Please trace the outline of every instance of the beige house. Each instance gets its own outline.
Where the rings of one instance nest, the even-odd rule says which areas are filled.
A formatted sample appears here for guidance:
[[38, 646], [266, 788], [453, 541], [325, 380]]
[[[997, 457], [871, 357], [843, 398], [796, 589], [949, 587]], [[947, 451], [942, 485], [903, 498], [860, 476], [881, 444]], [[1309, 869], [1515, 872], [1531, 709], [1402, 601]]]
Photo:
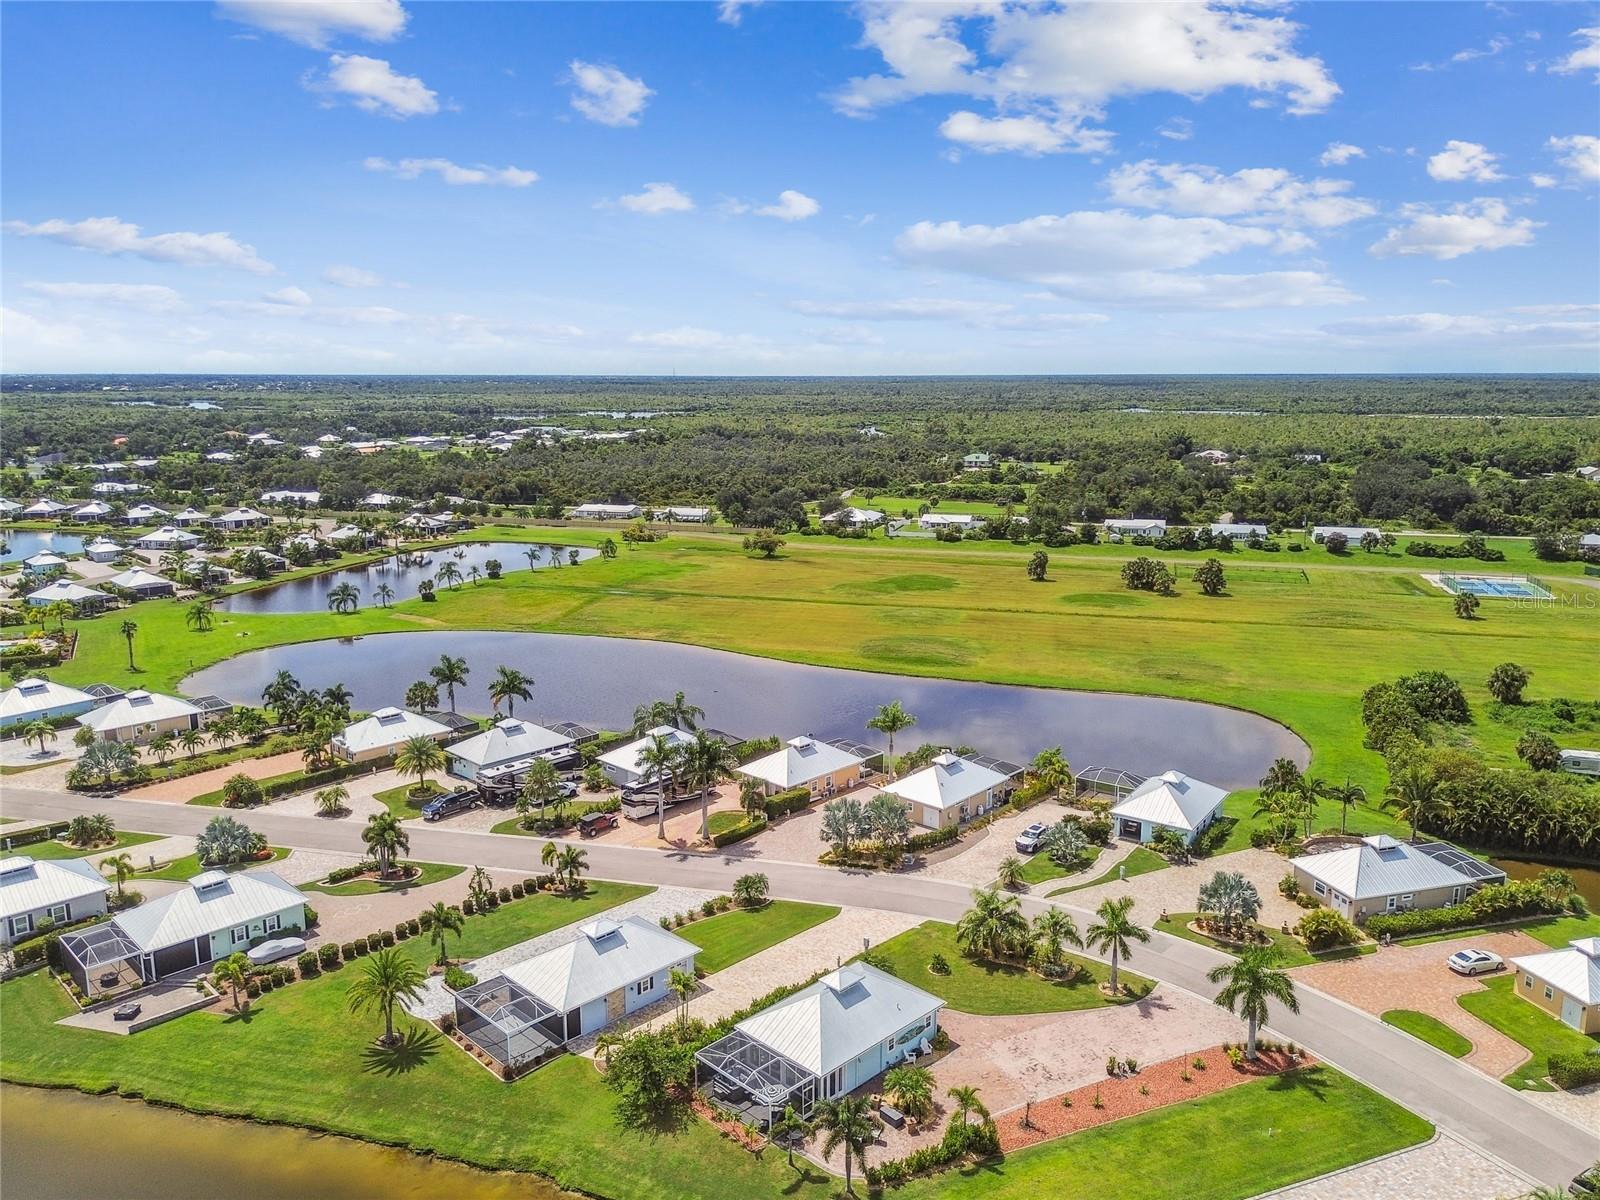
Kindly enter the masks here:
[[987, 812], [1009, 798], [1022, 771], [1021, 767], [995, 760], [968, 759], [947, 752], [937, 755], [927, 767], [882, 786], [882, 791], [895, 796], [905, 804], [909, 820], [929, 830], [938, 830], [957, 825]]
[[352, 723], [333, 739], [332, 748], [335, 755], [345, 761], [354, 763], [378, 760], [395, 755], [411, 738], [420, 736], [443, 742], [452, 732], [448, 726], [416, 713], [392, 707], [386, 707], [377, 710], [364, 719]]
[[775, 752], [749, 762], [737, 770], [737, 775], [754, 779], [762, 784], [767, 795], [795, 788], [806, 787], [814, 797], [832, 796], [856, 786], [864, 778], [866, 757], [829, 742], [803, 736], [792, 738]]
[[164, 734], [176, 734], [204, 726], [204, 715], [201, 709], [180, 698], [135, 689], [108, 704], [79, 716], [79, 724], [92, 730], [100, 741], [144, 744]]
[[1301, 890], [1358, 924], [1373, 915], [1456, 905], [1484, 884], [1504, 882], [1505, 874], [1474, 864], [1471, 875], [1451, 862], [1465, 859], [1460, 852], [1445, 844], [1412, 845], [1385, 835], [1372, 835], [1357, 845], [1291, 859], [1291, 871]]
[[1574, 939], [1566, 948], [1511, 959], [1511, 967], [1516, 973], [1516, 992], [1582, 1034], [1600, 1034], [1600, 937]]

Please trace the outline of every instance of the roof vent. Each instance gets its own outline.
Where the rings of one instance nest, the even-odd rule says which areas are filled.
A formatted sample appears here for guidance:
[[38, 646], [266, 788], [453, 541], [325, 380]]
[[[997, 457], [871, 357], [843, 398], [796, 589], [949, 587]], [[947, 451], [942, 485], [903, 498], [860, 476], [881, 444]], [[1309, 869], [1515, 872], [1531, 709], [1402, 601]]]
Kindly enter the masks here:
[[147, 691], [141, 690], [132, 690], [125, 693], [125, 699], [134, 705], [145, 705], [152, 703], [152, 697]]
[[581, 932], [588, 938], [590, 942], [597, 945], [611, 937], [620, 934], [621, 926], [614, 920], [601, 919], [589, 923], [581, 927]]
[[219, 870], [208, 870], [190, 879], [190, 885], [196, 892], [204, 893], [228, 882], [228, 876], [226, 872]]
[[1399, 845], [1393, 837], [1385, 834], [1370, 835], [1364, 839], [1367, 845], [1381, 852], [1396, 850]]
[[401, 723], [405, 720], [405, 714], [398, 709], [388, 706], [373, 713], [373, 717], [382, 725], [390, 725]]
[[47, 682], [38, 678], [30, 678], [23, 681], [17, 685], [19, 692], [24, 695], [37, 695], [47, 691]]
[[19, 873], [28, 871], [35, 866], [34, 860], [25, 856], [13, 856], [0, 861], [0, 878], [13, 876]]

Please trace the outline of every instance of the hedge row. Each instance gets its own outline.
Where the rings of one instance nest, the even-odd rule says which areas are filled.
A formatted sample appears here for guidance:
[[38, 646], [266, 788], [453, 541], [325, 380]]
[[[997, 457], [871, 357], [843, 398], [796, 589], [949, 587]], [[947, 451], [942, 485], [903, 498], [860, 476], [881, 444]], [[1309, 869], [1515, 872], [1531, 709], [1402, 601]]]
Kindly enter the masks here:
[[1589, 1084], [1600, 1083], [1600, 1053], [1588, 1052], [1567, 1052], [1551, 1054], [1548, 1059], [1549, 1077], [1562, 1089], [1569, 1090]]
[[808, 788], [793, 788], [775, 794], [764, 801], [766, 818], [770, 821], [774, 821], [782, 817], [804, 809], [812, 802], [812, 796]]
[[[349, 763], [313, 772], [297, 771], [257, 781], [265, 801], [327, 785], [385, 768], [384, 759], [359, 763]], [[221, 806], [223, 799], [223, 788], [191, 798], [188, 804], [204, 806]]]
[[753, 816], [730, 828], [713, 835], [712, 840], [714, 846], [722, 847], [754, 835], [766, 829], [769, 822], [765, 816]]

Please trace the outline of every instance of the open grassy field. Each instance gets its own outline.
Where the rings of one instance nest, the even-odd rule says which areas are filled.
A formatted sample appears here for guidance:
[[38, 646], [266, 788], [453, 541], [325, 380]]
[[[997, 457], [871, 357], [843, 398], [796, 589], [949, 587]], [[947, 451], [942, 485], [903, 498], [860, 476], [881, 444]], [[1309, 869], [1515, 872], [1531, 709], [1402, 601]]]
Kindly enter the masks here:
[[[157, 866], [154, 870], [140, 870], [135, 877], [135, 881], [146, 879], [185, 883], [204, 869], [197, 854], [191, 854]], [[286, 847], [270, 847], [271, 859], [245, 862], [222, 868], [224, 870], [245, 870], [270, 865], [285, 858], [290, 852]]]
[[[695, 532], [557, 572], [522, 572], [386, 610], [365, 608], [355, 614], [219, 615], [213, 631], [189, 633], [179, 603], [148, 602], [135, 607], [137, 674], [129, 674], [116, 618], [85, 621], [78, 656], [55, 673], [64, 682], [172, 687], [189, 671], [246, 649], [313, 638], [406, 629], [487, 628], [644, 637], [718, 647], [800, 662], [940, 677], [1176, 696], [1248, 708], [1288, 724], [1312, 745], [1316, 773], [1382, 789], [1381, 762], [1360, 744], [1359, 697], [1364, 687], [1414, 669], [1438, 668], [1457, 676], [1480, 709], [1488, 700], [1483, 683], [1494, 664], [1515, 660], [1534, 672], [1529, 697], [1593, 695], [1592, 663], [1600, 659], [1600, 592], [1545, 575], [1566, 603], [1539, 607], [1489, 601], [1471, 623], [1454, 618], [1449, 597], [1419, 580], [1426, 561], [1355, 554], [1345, 563], [1322, 551], [1260, 556], [1223, 597], [1205, 598], [1180, 571], [1180, 594], [1171, 598], [1127, 591], [1119, 578], [1122, 546], [1052, 554], [1049, 580], [1028, 582], [1020, 555], [993, 543], [903, 546], [794, 537], [775, 560], [752, 559], [732, 537]], [[604, 530], [489, 527], [474, 532], [480, 538], [594, 542], [610, 535]], [[1517, 729], [1480, 719], [1466, 734], [1494, 759], [1513, 766]], [[1364, 832], [1396, 827], [1386, 814], [1358, 808], [1351, 826]], [[1247, 839], [1249, 822], [1242, 820], [1234, 835]], [[1329, 804], [1321, 823], [1338, 821]]]
[[716, 972], [837, 916], [839, 907], [777, 900], [757, 910], [732, 910], [688, 925], [676, 931], [682, 937], [700, 947], [696, 960], [697, 969], [708, 974]]
[[1527, 1048], [1531, 1054], [1529, 1061], [1507, 1076], [1504, 1082], [1518, 1089], [1544, 1091], [1553, 1090], [1544, 1079], [1548, 1072], [1547, 1060], [1552, 1053], [1588, 1053], [1600, 1045], [1600, 1035], [1583, 1035], [1515, 993], [1521, 976], [1514, 972], [1486, 982], [1485, 990], [1466, 993], [1457, 1002], [1469, 1012]]
[[66, 843], [50, 840], [16, 847], [7, 853], [20, 855], [40, 860], [81, 858], [91, 854], [110, 853], [153, 841], [160, 840], [160, 835], [123, 831], [119, 831], [113, 844], [85, 848], [79, 848]]

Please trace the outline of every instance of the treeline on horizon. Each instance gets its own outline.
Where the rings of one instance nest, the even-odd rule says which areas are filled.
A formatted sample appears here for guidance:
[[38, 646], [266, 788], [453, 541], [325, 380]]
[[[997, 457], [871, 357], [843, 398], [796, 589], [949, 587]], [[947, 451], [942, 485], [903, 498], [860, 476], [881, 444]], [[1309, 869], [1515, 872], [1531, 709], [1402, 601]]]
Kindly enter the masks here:
[[[803, 503], [847, 490], [1013, 502], [1047, 525], [1122, 515], [1197, 522], [1223, 514], [1276, 525], [1388, 521], [1495, 534], [1600, 524], [1600, 487], [1571, 476], [1576, 466], [1600, 462], [1600, 388], [1591, 377], [1331, 377], [1321, 376], [1038, 379], [694, 380], [249, 377], [199, 382], [185, 377], [12, 377], [5, 389], [5, 461], [14, 468], [40, 454], [63, 453], [68, 461], [35, 480], [8, 469], [0, 489], [14, 497], [58, 485], [73, 490], [96, 478], [73, 464], [169, 455], [154, 474], [159, 496], [196, 503], [246, 501], [269, 489], [320, 490], [327, 508], [344, 509], [374, 490], [421, 499], [450, 496], [544, 512], [588, 500], [707, 501], [739, 523], [794, 527], [804, 520]], [[346, 440], [480, 434], [539, 425], [639, 431], [626, 441], [521, 441], [512, 449], [301, 456], [297, 448], [331, 431]], [[1023, 464], [962, 475], [957, 460], [974, 449]], [[1222, 468], [1193, 456], [1199, 449], [1223, 449], [1241, 460]], [[245, 446], [241, 435], [262, 430], [286, 441], [283, 447]], [[203, 454], [223, 448], [240, 455], [234, 463], [205, 463]]]

